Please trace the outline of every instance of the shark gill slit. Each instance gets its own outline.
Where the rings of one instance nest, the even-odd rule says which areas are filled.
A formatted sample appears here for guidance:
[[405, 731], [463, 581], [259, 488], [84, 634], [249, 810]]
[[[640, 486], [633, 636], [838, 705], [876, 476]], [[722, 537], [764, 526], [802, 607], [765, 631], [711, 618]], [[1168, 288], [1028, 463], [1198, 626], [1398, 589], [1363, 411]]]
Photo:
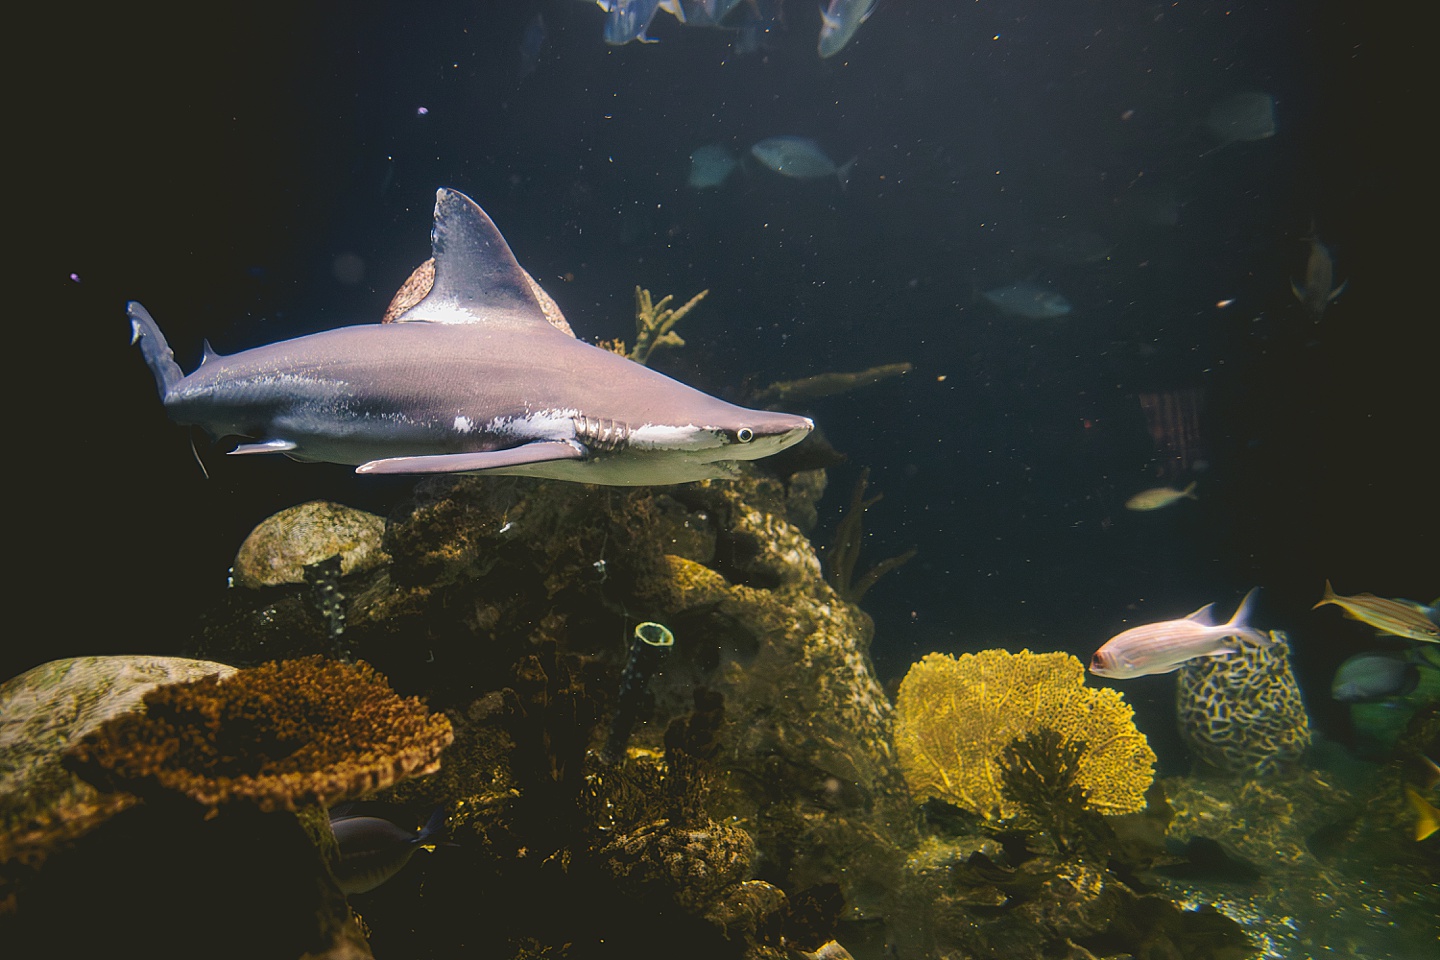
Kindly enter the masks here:
[[574, 422], [577, 438], [588, 448], [593, 451], [613, 452], [625, 446], [629, 439], [629, 430], [622, 424], [612, 420], [581, 415], [575, 418]]

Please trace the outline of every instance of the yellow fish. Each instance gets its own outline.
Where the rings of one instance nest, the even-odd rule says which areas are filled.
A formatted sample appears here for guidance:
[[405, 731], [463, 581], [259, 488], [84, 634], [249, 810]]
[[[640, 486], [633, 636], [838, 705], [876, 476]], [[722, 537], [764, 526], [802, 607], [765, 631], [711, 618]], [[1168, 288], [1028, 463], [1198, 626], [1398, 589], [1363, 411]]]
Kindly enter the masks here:
[[1407, 784], [1404, 789], [1407, 797], [1417, 816], [1417, 821], [1415, 827], [1415, 841], [1423, 841], [1440, 829], [1440, 811], [1413, 787]]
[[1135, 511], [1148, 511], [1163, 508], [1184, 499], [1198, 500], [1195, 494], [1196, 483], [1192, 482], [1183, 490], [1177, 490], [1171, 487], [1160, 487], [1148, 489], [1134, 495], [1126, 501], [1125, 508]]
[[1368, 593], [1345, 596], [1337, 595], [1327, 579], [1323, 598], [1312, 609], [1317, 608], [1328, 603], [1338, 605], [1347, 617], [1358, 620], [1386, 633], [1415, 640], [1440, 643], [1440, 628], [1425, 613], [1406, 602], [1384, 598]]

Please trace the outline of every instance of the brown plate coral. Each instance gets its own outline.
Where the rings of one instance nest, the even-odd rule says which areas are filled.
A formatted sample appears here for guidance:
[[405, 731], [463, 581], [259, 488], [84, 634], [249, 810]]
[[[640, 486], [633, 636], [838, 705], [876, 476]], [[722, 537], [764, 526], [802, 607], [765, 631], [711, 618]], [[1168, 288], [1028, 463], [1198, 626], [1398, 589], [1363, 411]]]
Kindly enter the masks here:
[[181, 794], [214, 812], [229, 801], [247, 801], [266, 812], [317, 803], [328, 806], [365, 795], [409, 777], [438, 769], [439, 755], [454, 737], [446, 717], [431, 713], [419, 698], [400, 698], [371, 666], [312, 657], [268, 663], [241, 671], [222, 681], [213, 677], [155, 688], [144, 697], [145, 712], [119, 716], [82, 739], [68, 755], [67, 764], [78, 774], [103, 789], [120, 789], [145, 797]]

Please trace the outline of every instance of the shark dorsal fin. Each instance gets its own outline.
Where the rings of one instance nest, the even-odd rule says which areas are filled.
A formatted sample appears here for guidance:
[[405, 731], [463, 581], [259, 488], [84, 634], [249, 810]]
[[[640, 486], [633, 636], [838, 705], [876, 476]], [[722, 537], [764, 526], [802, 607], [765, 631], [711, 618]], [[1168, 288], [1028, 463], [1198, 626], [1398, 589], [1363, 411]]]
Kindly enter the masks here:
[[431, 238], [435, 269], [434, 284], [423, 300], [397, 318], [395, 322], [419, 322], [524, 326], [550, 326], [530, 282], [494, 223], [473, 200], [456, 190], [441, 187], [437, 194]]
[[223, 357], [215, 350], [207, 338], [203, 342], [201, 365], [216, 359]]

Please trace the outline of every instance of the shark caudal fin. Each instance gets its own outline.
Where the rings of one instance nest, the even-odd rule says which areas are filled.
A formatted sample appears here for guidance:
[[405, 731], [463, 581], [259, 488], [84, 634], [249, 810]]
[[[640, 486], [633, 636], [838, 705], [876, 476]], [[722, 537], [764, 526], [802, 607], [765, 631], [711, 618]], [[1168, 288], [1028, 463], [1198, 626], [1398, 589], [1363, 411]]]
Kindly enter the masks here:
[[174, 358], [173, 353], [158, 326], [145, 308], [137, 302], [132, 301], [127, 304], [127, 312], [131, 322], [132, 345], [138, 345], [142, 354], [156, 381], [157, 388], [163, 400], [170, 391], [185, 376]]

